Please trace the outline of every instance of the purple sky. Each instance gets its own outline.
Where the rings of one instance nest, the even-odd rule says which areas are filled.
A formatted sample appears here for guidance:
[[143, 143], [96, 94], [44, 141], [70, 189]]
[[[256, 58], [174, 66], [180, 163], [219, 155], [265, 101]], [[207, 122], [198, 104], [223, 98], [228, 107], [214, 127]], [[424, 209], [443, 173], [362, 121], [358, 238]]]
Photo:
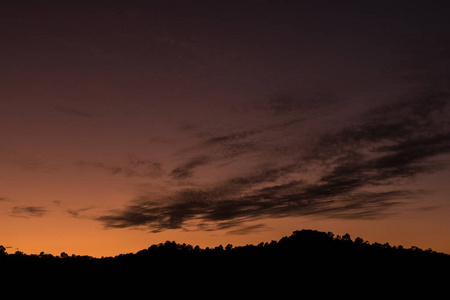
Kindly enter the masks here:
[[313, 228], [393, 244], [415, 245], [450, 253], [449, 188], [450, 116], [449, 78], [450, 43], [449, 4], [435, 1], [195, 1], [94, 1], [68, 4], [57, 1], [9, 1], [0, 12], [1, 55], [0, 148], [0, 243], [12, 251], [90, 254], [99, 256], [139, 250], [153, 243], [168, 240], [204, 245], [256, 243], [278, 238], [298, 229]]

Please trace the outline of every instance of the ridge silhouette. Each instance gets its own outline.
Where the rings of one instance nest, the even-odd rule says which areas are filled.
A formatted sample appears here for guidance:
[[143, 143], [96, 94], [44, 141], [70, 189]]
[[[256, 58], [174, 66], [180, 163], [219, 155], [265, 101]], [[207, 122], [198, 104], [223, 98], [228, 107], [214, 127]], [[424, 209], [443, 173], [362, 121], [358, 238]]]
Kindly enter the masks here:
[[0, 271], [4, 278], [13, 284], [21, 283], [27, 286], [35, 286], [37, 290], [50, 285], [69, 291], [76, 289], [81, 293], [93, 293], [99, 297], [107, 295], [116, 296], [117, 290], [125, 295], [138, 297], [148, 292], [168, 292], [183, 296], [209, 291], [215, 291], [208, 296], [226, 295], [232, 297], [243, 295], [254, 297], [255, 293], [263, 296], [269, 292], [273, 295], [290, 295], [299, 291], [307, 291], [319, 295], [334, 295], [334, 290], [353, 288], [382, 294], [396, 292], [401, 295], [412, 287], [425, 287], [434, 286], [433, 291], [440, 291], [448, 285], [450, 261], [450, 255], [416, 247], [407, 248], [377, 243], [370, 243], [358, 237], [353, 240], [348, 233], [342, 236], [313, 230], [300, 230], [277, 241], [266, 242], [255, 245], [235, 246], [231, 245], [201, 248], [187, 244], [181, 244], [171, 241], [152, 245], [135, 253], [120, 254], [114, 257], [95, 258], [90, 256], [70, 255], [64, 252], [57, 256], [44, 253], [28, 255], [18, 251], [9, 255], [4, 247], [0, 245]]
[[343, 265], [359, 265], [363, 263], [367, 266], [378, 266], [382, 265], [390, 269], [404, 267], [411, 264], [450, 264], [450, 255], [436, 252], [430, 249], [424, 250], [414, 246], [407, 248], [385, 244], [375, 243], [371, 244], [359, 237], [353, 240], [348, 233], [342, 236], [335, 236], [332, 232], [327, 233], [313, 230], [294, 231], [292, 235], [283, 237], [278, 241], [267, 242], [256, 245], [234, 246], [230, 244], [223, 246], [201, 248], [187, 244], [180, 244], [173, 241], [152, 245], [146, 249], [133, 253], [121, 254], [114, 257], [95, 258], [90, 256], [69, 255], [63, 251], [59, 256], [43, 253], [37, 254], [25, 254], [19, 251], [9, 255], [4, 247], [0, 245], [0, 265], [3, 269], [8, 268], [64, 269], [115, 268], [143, 268], [150, 265], [153, 267], [204, 266], [208, 268], [219, 267], [252, 267], [256, 268], [269, 267], [280, 268], [285, 265], [300, 265], [304, 268], [326, 267], [331, 268]]

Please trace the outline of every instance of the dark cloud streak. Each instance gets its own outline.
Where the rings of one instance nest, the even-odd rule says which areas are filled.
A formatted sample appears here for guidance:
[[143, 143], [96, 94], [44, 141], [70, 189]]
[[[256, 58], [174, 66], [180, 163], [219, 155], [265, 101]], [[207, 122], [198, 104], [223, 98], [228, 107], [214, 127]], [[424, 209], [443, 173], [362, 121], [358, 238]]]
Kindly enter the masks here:
[[[450, 122], [448, 118], [450, 106], [450, 97], [446, 92], [426, 90], [418, 92], [396, 102], [373, 109], [352, 123], [322, 134], [308, 150], [291, 156], [293, 163], [282, 166], [260, 169], [246, 175], [234, 177], [209, 187], [190, 187], [174, 193], [166, 198], [149, 200], [143, 197], [122, 209], [115, 210], [97, 218], [107, 228], [144, 227], [156, 233], [167, 229], [204, 230], [229, 229], [237, 234], [246, 222], [269, 218], [312, 215], [316, 216], [351, 219], [379, 218], [392, 213], [393, 207], [407, 204], [408, 200], [415, 197], [415, 192], [405, 185], [420, 175], [431, 173], [447, 165], [441, 161], [436, 162], [441, 156], [450, 153]], [[238, 141], [245, 142], [255, 135], [264, 133], [257, 130], [244, 130], [226, 135], [211, 137], [204, 142], [205, 146], [213, 147]], [[193, 177], [193, 169], [211, 162], [209, 156], [197, 156], [172, 171], [171, 176], [176, 179]], [[306, 170], [316, 167], [320, 175], [313, 181]]]
[[208, 164], [210, 159], [206, 156], [198, 156], [189, 160], [171, 171], [171, 176], [175, 179], [186, 179], [193, 176], [193, 172], [194, 168]]
[[47, 211], [44, 207], [38, 206], [16, 206], [11, 209], [11, 216], [18, 217], [22, 217], [26, 218], [33, 217], [40, 217], [44, 216], [47, 212]]
[[128, 155], [128, 162], [123, 165], [110, 165], [100, 162], [89, 162], [81, 161], [76, 164], [82, 166], [92, 167], [102, 169], [107, 171], [113, 175], [121, 174], [127, 177], [140, 177], [157, 178], [163, 176], [165, 172], [160, 163], [148, 160], [141, 159], [133, 155]]
[[65, 114], [83, 118], [89, 118], [93, 117], [93, 115], [87, 112], [72, 108], [58, 105], [54, 105], [53, 108], [57, 111]]

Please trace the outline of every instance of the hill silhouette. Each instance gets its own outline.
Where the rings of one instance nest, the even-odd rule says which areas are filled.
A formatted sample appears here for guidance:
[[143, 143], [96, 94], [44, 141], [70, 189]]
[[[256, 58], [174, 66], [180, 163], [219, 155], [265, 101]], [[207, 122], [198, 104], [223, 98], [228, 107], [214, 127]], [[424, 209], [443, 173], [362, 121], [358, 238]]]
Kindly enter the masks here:
[[149, 293], [175, 297], [197, 296], [248, 297], [252, 298], [270, 295], [280, 298], [289, 297], [296, 293], [333, 296], [344, 293], [358, 298], [368, 293], [382, 296], [386, 294], [402, 296], [406, 290], [413, 295], [415, 287], [439, 295], [445, 290], [449, 279], [450, 255], [416, 247], [407, 248], [365, 241], [358, 237], [353, 240], [348, 234], [342, 236], [311, 230], [300, 230], [279, 240], [244, 246], [220, 245], [211, 249], [168, 241], [150, 246], [135, 253], [121, 254], [114, 257], [95, 258], [90, 256], [69, 255], [64, 252], [57, 256], [43, 253], [30, 255], [19, 252], [8, 254], [4, 246], [0, 246], [0, 269], [3, 287], [20, 285], [31, 291], [61, 291], [101, 298], [113, 296], [140, 297]]
[[135, 253], [121, 254], [114, 257], [95, 258], [90, 256], [69, 255], [64, 252], [57, 256], [43, 253], [29, 255], [18, 251], [11, 254], [7, 253], [5, 247], [0, 246], [0, 267], [4, 270], [12, 269], [17, 270], [23, 269], [44, 271], [55, 270], [87, 271], [92, 270], [115, 271], [146, 270], [150, 269], [165, 272], [169, 270], [183, 269], [200, 270], [207, 273], [230, 272], [262, 272], [266, 270], [284, 272], [290, 269], [298, 269], [311, 271], [324, 270], [331, 272], [344, 269], [361, 269], [375, 271], [383, 269], [384, 272], [407, 272], [412, 269], [423, 268], [441, 268], [445, 266], [450, 266], [450, 255], [436, 252], [430, 249], [424, 250], [417, 247], [405, 248], [401, 246], [392, 246], [388, 244], [370, 243], [358, 237], [353, 240], [348, 233], [343, 236], [335, 236], [332, 232], [327, 233], [313, 230], [300, 230], [277, 241], [265, 242], [257, 245], [235, 246], [230, 245], [204, 248], [187, 244], [180, 244], [173, 241], [152, 245]]

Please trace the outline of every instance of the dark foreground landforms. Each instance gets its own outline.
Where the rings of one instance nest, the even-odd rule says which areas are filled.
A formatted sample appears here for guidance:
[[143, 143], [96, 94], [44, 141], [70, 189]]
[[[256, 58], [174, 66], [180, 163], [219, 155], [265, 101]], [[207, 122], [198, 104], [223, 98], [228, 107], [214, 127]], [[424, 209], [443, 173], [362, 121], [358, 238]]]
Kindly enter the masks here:
[[168, 241], [151, 246], [136, 253], [122, 254], [112, 257], [95, 258], [90, 256], [69, 255], [64, 252], [57, 256], [43, 253], [37, 254], [26, 254], [18, 252], [9, 255], [4, 247], [0, 245], [0, 267], [3, 272], [10, 270], [20, 271], [20, 270], [63, 273], [68, 271], [73, 274], [75, 272], [102, 272], [119, 275], [140, 273], [155, 277], [160, 276], [182, 277], [188, 274], [209, 274], [209, 276], [228, 274], [233, 276], [244, 277], [253, 275], [280, 276], [284, 274], [324, 274], [336, 274], [342, 272], [362, 274], [364, 273], [392, 275], [419, 273], [447, 272], [450, 262], [450, 255], [436, 252], [430, 249], [424, 250], [417, 247], [405, 248], [401, 246], [392, 246], [388, 244], [370, 243], [359, 237], [353, 239], [347, 234], [341, 237], [334, 234], [310, 230], [301, 230], [279, 240], [252, 245], [234, 247], [230, 244], [213, 248], [205, 248]]
[[123, 296], [128, 300], [150, 295], [164, 295], [173, 298], [191, 295], [201, 298], [255, 298], [273, 296], [282, 299], [309, 295], [321, 299], [343, 295], [352, 295], [351, 299], [390, 295], [403, 299], [408, 295], [413, 296], [420, 292], [432, 297], [448, 291], [450, 260], [449, 255], [415, 247], [407, 248], [385, 244], [367, 242], [360, 238], [353, 239], [347, 234], [341, 237], [328, 233], [310, 230], [301, 230], [279, 240], [259, 244], [234, 247], [230, 245], [205, 248], [167, 241], [137, 252], [109, 257], [96, 258], [88, 256], [69, 255], [62, 253], [57, 256], [43, 253], [26, 255], [20, 252], [8, 255], [4, 248], [0, 257], [1, 286], [8, 288], [19, 285], [25, 291], [37, 296], [57, 291], [57, 297], [76, 293], [81, 296], [102, 299]]

